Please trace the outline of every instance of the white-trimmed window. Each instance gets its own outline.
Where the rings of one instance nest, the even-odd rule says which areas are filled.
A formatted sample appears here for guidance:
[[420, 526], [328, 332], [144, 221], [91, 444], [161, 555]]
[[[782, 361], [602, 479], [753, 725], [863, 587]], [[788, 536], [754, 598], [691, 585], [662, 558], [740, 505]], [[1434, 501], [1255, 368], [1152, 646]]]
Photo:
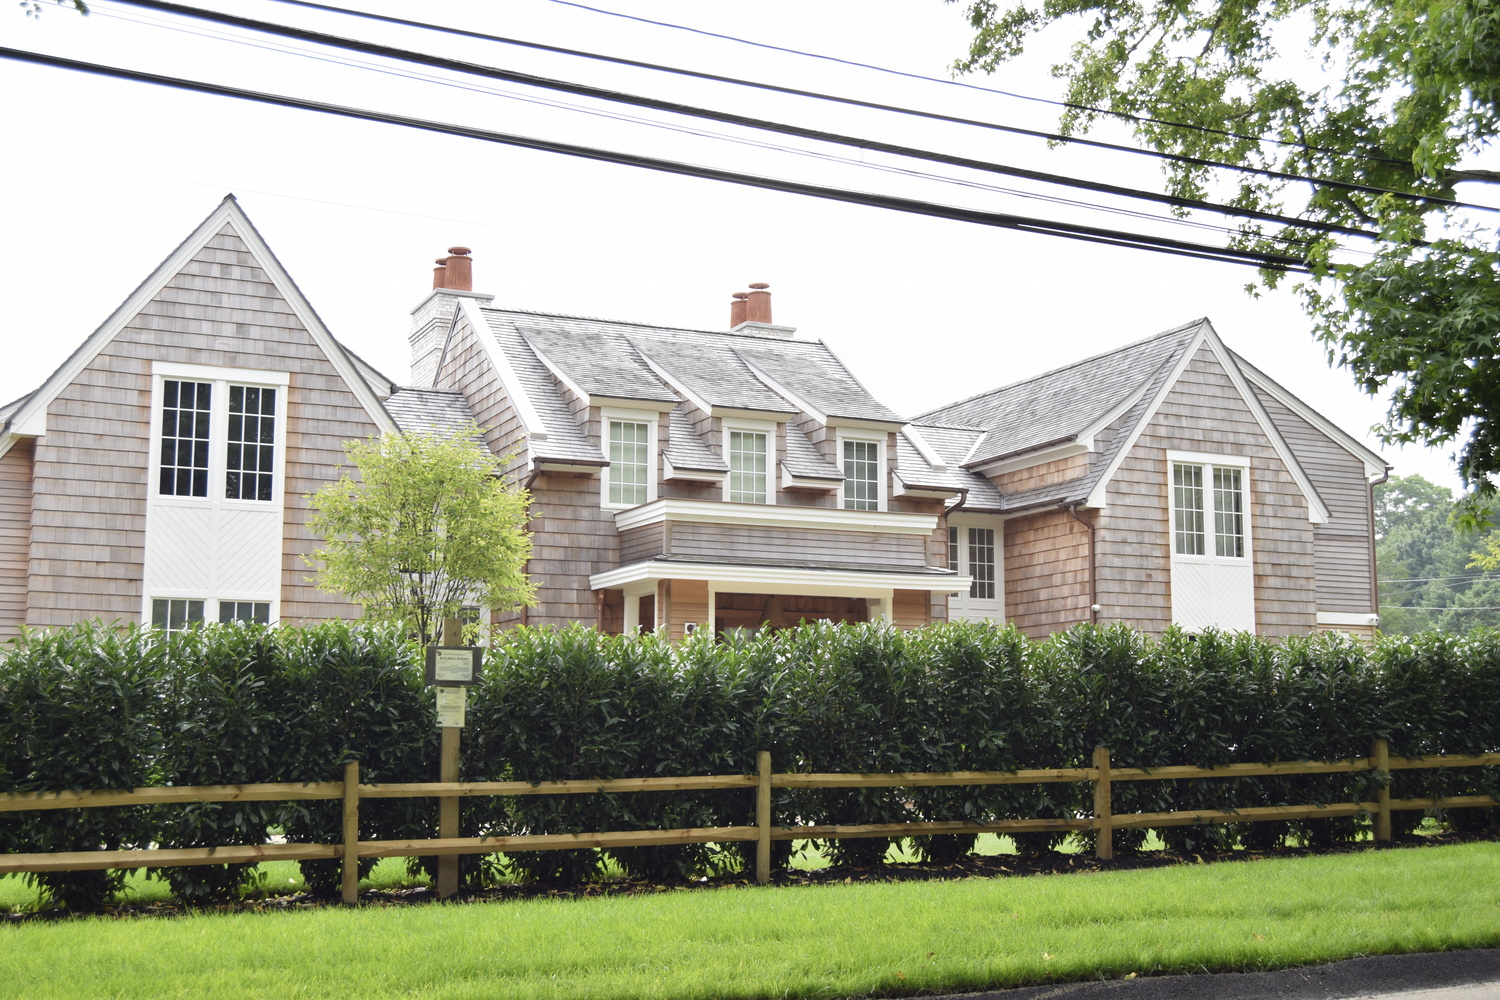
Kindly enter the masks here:
[[154, 598], [151, 602], [151, 624], [169, 633], [180, 632], [208, 620], [210, 612], [221, 623], [240, 621], [267, 624], [271, 622], [271, 602], [204, 598]]
[[623, 508], [640, 505], [655, 499], [656, 488], [656, 414], [643, 412], [613, 413], [606, 411], [601, 415], [607, 454], [611, 463], [604, 472], [603, 501], [605, 506]]
[[157, 497], [259, 503], [279, 502], [281, 495], [282, 447], [287, 379], [285, 374], [157, 363], [154, 367], [157, 376], [153, 457]]
[[729, 471], [725, 484], [725, 498], [731, 502], [764, 504], [772, 502], [769, 490], [771, 483], [772, 449], [775, 439], [774, 425], [755, 426], [726, 426], [724, 433], [724, 452]]
[[948, 526], [948, 565], [951, 570], [972, 580], [968, 593], [949, 596], [950, 619], [972, 618], [977, 619], [1001, 618], [1003, 612], [1001, 530], [994, 524], [951, 522]]
[[840, 430], [837, 439], [840, 462], [844, 477], [841, 499], [843, 509], [860, 510], [884, 510], [886, 505], [884, 465], [885, 435], [872, 432], [867, 435]]
[[1168, 451], [1166, 455], [1170, 506], [1171, 600], [1173, 621], [1187, 629], [1216, 628], [1253, 631], [1255, 627], [1254, 580], [1249, 510], [1250, 468], [1248, 457]]

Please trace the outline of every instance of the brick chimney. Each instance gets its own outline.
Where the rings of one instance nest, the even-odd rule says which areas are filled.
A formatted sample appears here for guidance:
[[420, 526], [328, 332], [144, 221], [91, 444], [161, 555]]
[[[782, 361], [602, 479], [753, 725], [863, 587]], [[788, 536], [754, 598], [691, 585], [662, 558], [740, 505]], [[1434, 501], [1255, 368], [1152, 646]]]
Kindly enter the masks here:
[[448, 248], [448, 256], [436, 259], [433, 271], [432, 291], [412, 313], [413, 321], [409, 337], [411, 350], [411, 385], [421, 387], [434, 386], [443, 348], [460, 298], [470, 297], [485, 305], [493, 300], [493, 295], [472, 292], [472, 261], [470, 247], [455, 246]]
[[771, 297], [768, 283], [756, 282], [749, 285], [750, 291], [734, 293], [731, 306], [730, 323], [731, 332], [760, 336], [790, 338], [795, 332], [795, 328], [774, 325], [772, 320]]

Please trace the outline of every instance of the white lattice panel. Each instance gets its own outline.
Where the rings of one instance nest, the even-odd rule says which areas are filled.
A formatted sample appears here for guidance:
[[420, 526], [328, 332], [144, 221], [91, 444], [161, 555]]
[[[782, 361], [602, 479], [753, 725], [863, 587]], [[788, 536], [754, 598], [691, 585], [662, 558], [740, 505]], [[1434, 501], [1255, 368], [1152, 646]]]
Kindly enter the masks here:
[[157, 505], [149, 514], [146, 544], [146, 573], [145, 586], [148, 591], [190, 591], [206, 593], [212, 584], [212, 559], [208, 557], [214, 546], [215, 529], [213, 508], [209, 506], [175, 506]]
[[228, 508], [209, 503], [200, 505], [180, 504], [154, 504], [149, 514], [146, 542], [146, 590], [149, 594], [276, 599], [279, 591], [282, 549], [282, 512], [279, 505], [262, 510]]
[[219, 512], [214, 591], [219, 594], [274, 596], [279, 587], [282, 549], [282, 513], [279, 507], [266, 510], [224, 509]]
[[1188, 630], [1199, 630], [1214, 625], [1214, 610], [1212, 596], [1212, 567], [1203, 563], [1190, 563], [1174, 560], [1172, 566], [1171, 585], [1172, 621]]

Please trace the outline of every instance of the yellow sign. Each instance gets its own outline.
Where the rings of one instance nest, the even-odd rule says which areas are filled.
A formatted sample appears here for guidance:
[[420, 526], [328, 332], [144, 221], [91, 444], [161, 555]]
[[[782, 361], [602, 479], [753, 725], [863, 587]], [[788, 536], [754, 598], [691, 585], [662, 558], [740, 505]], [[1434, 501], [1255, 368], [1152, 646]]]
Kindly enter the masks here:
[[462, 728], [465, 724], [466, 694], [468, 688], [460, 686], [443, 686], [436, 689], [437, 699], [437, 724], [439, 728]]

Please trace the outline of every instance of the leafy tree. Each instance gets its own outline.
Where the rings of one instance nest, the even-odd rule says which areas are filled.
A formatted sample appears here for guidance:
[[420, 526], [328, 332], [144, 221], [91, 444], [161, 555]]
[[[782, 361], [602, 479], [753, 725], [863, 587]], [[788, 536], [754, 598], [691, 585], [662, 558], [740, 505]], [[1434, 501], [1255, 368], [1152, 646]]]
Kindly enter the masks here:
[[365, 603], [368, 617], [406, 622], [414, 637], [425, 643], [435, 638], [443, 617], [458, 617], [465, 604], [496, 610], [532, 605], [535, 591], [523, 572], [532, 546], [525, 528], [529, 495], [501, 476], [502, 461], [489, 452], [473, 425], [448, 435], [393, 434], [344, 446], [360, 478], [345, 476], [308, 497], [314, 513], [309, 526], [326, 541], [309, 559], [318, 568], [317, 587]]
[[1387, 633], [1413, 634], [1434, 630], [1461, 632], [1482, 625], [1492, 627], [1500, 624], [1499, 581], [1473, 569], [1500, 569], [1500, 565], [1475, 567], [1479, 554], [1472, 551], [1476, 543], [1500, 549], [1500, 532], [1493, 531], [1478, 540], [1464, 529], [1456, 515], [1461, 506], [1448, 489], [1431, 483], [1421, 476], [1395, 477], [1375, 488], [1375, 511], [1382, 628]]
[[[1299, 249], [1312, 265], [1313, 278], [1295, 286], [1330, 354], [1367, 392], [1392, 391], [1383, 440], [1436, 445], [1459, 441], [1458, 468], [1468, 486], [1490, 497], [1500, 462], [1500, 275], [1494, 216], [1479, 217], [1452, 203], [1462, 182], [1500, 182], [1497, 171], [1465, 168], [1500, 131], [1500, 7], [1491, 0], [1282, 0], [1278, 3], [1108, 0], [1043, 0], [1038, 6], [995, 0], [963, 0], [976, 35], [957, 72], [988, 71], [1021, 53], [1031, 35], [1051, 27], [1074, 38], [1070, 60], [1052, 69], [1068, 85], [1062, 132], [1083, 132], [1105, 115], [1129, 115], [1138, 138], [1159, 151], [1197, 159], [1166, 163], [1172, 193], [1229, 202], [1242, 209], [1296, 215], [1307, 224], [1243, 223], [1235, 244], [1265, 250]], [[1375, 232], [1365, 259], [1340, 254], [1330, 225]], [[1224, 162], [1294, 175], [1296, 180], [1217, 169], [1201, 161]], [[1273, 287], [1283, 275], [1264, 270], [1262, 282]]]

